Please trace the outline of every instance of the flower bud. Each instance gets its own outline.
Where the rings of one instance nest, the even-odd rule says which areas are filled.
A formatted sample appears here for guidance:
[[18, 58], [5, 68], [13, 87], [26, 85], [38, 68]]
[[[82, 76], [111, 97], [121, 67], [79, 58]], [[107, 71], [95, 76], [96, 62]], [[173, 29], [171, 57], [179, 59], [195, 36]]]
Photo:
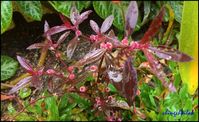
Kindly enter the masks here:
[[80, 92], [85, 92], [86, 91], [86, 87], [85, 86], [81, 86], [79, 89]]
[[72, 73], [70, 74], [69, 75], [69, 79], [71, 80], [75, 79], [75, 75]]
[[50, 75], [50, 74], [54, 74], [56, 72], [52, 69], [49, 69], [45, 72]]

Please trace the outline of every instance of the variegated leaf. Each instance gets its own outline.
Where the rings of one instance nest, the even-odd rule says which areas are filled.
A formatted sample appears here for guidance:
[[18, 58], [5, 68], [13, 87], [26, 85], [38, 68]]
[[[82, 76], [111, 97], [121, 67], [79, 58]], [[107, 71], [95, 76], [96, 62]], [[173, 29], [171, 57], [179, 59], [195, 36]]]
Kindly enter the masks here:
[[68, 31], [66, 32], [60, 36], [60, 37], [57, 42], [58, 45], [60, 45], [66, 38], [70, 33], [70, 31]]
[[159, 13], [154, 19], [151, 23], [148, 30], [147, 31], [144, 35], [140, 42], [142, 44], [148, 43], [153, 36], [157, 33], [162, 24], [163, 18], [165, 12], [165, 8], [163, 6]]
[[43, 47], [47, 44], [41, 43], [37, 43], [33, 44], [26, 48], [26, 49], [30, 50], [34, 49], [38, 49]]
[[83, 12], [80, 16], [80, 20], [78, 20], [79, 25], [81, 23], [88, 18], [89, 14], [92, 13], [92, 10], [90, 10]]
[[76, 63], [77, 66], [81, 66], [92, 63], [97, 61], [103, 56], [106, 51], [106, 49], [102, 49], [104, 48], [101, 49], [93, 50], [88, 53], [81, 59]]
[[98, 25], [95, 21], [91, 20], [90, 21], [90, 25], [93, 30], [98, 34], [99, 32], [99, 26]]
[[71, 9], [70, 17], [71, 21], [73, 24], [74, 26], [75, 24], [78, 20], [79, 19], [80, 19], [79, 15], [80, 17], [78, 10], [76, 9], [77, 8], [73, 6]]
[[67, 56], [70, 60], [71, 59], [75, 50], [77, 46], [78, 41], [78, 37], [74, 37], [69, 43], [67, 47]]
[[59, 33], [66, 30], [71, 29], [66, 27], [67, 26], [62, 25], [60, 26], [55, 26], [51, 28], [46, 32], [45, 32], [43, 36], [44, 36], [44, 37], [53, 35], [57, 33]]
[[30, 81], [32, 78], [32, 76], [27, 76], [29, 77], [26, 77], [18, 82], [9, 92], [8, 94], [12, 94], [16, 92], [27, 85]]
[[157, 47], [152, 47], [150, 46], [148, 50], [152, 52], [158, 56], [159, 58], [163, 58], [167, 60], [171, 60], [181, 62], [187, 62], [192, 60], [192, 58], [186, 54], [179, 51], [173, 48], [163, 46], [159, 46], [156, 48]]
[[22, 67], [29, 71], [33, 71], [33, 69], [31, 65], [22, 57], [21, 56], [17, 56], [17, 59]]
[[166, 74], [164, 73], [162, 65], [158, 62], [152, 54], [153, 53], [151, 53], [145, 49], [143, 49], [143, 51], [145, 55], [146, 56], [148, 61], [151, 68], [152, 73], [156, 75], [157, 77], [157, 78], [161, 80], [163, 85], [171, 91], [176, 91], [176, 89], [174, 85], [173, 86], [172, 82], [168, 83], [166, 80]]
[[125, 97], [127, 98], [129, 106], [130, 105], [132, 105], [135, 97], [136, 96], [137, 88], [137, 72], [133, 66], [132, 62], [132, 58], [130, 56], [125, 62], [124, 66], [123, 77], [124, 77], [123, 82], [123, 89], [122, 91]]
[[138, 9], [137, 2], [135, 1], [131, 1], [128, 7], [127, 14], [126, 15], [126, 19], [125, 17], [126, 21], [125, 28], [126, 31], [126, 35], [127, 37], [131, 35], [136, 25], [138, 17]]
[[107, 17], [102, 24], [101, 29], [100, 28], [101, 33], [105, 33], [111, 26], [113, 22], [114, 18], [114, 17], [115, 16], [111, 15]]

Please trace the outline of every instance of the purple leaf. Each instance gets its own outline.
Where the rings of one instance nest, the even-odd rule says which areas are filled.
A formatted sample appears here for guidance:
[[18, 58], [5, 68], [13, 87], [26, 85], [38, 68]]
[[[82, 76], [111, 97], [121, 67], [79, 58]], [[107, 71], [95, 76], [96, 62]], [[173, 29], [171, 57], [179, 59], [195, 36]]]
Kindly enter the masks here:
[[78, 37], [74, 37], [69, 43], [67, 47], [67, 56], [70, 60], [71, 59], [75, 50], [77, 46], [78, 40], [77, 41]]
[[17, 59], [22, 67], [29, 71], [33, 71], [33, 69], [31, 65], [22, 57], [21, 56], [17, 56]]
[[93, 30], [98, 34], [99, 32], [99, 26], [98, 25], [95, 21], [91, 20], [90, 21], [90, 25]]
[[47, 45], [43, 43], [36, 43], [34, 44], [33, 44], [26, 48], [27, 49], [29, 50], [42, 48], [43, 47]]
[[16, 92], [27, 85], [30, 81], [32, 78], [32, 76], [27, 76], [29, 77], [26, 77], [18, 82], [9, 92], [8, 94], [12, 94]]
[[125, 17], [126, 21], [125, 30], [127, 31], [126, 34], [127, 37], [131, 35], [136, 25], [138, 17], [138, 7], [136, 1], [131, 1], [128, 7], [127, 14], [126, 15], [126, 19]]
[[144, 35], [140, 42], [142, 44], [148, 43], [150, 41], [151, 37], [153, 37], [158, 31], [162, 24], [163, 18], [165, 12], [165, 8], [163, 7], [160, 11], [159, 13], [155, 18], [150, 25], [148, 30], [147, 31]]
[[70, 17], [71, 21], [73, 24], [74, 26], [76, 23], [80, 18], [79, 15], [80, 17], [78, 10], [77, 11], [76, 7], [72, 7], [71, 10]]
[[92, 10], [90, 10], [83, 12], [80, 16], [80, 20], [78, 20], [80, 25], [80, 23], [81, 23], [88, 18], [89, 14], [92, 13]]
[[115, 16], [111, 15], [107, 17], [102, 24], [101, 29], [101, 31], [100, 29], [101, 33], [105, 33], [111, 26], [113, 22], [114, 18], [114, 17]]
[[88, 53], [81, 59], [76, 63], [77, 66], [81, 66], [92, 63], [98, 61], [99, 61], [99, 59], [103, 56], [106, 51], [106, 49], [102, 49], [104, 48], [101, 49], [93, 50]]
[[45, 38], [47, 36], [50, 36], [63, 31], [70, 29], [70, 28], [65, 27], [67, 26], [62, 25], [60, 26], [55, 26], [51, 28], [46, 32], [44, 34]]
[[60, 45], [66, 38], [70, 33], [70, 31], [66, 32], [60, 36], [60, 37], [57, 42], [58, 45]]
[[172, 83], [170, 81], [170, 85], [166, 80], [166, 74], [164, 73], [162, 65], [160, 64], [150, 52], [145, 49], [143, 49], [143, 51], [145, 55], [146, 56], [148, 61], [151, 68], [152, 73], [156, 75], [158, 79], [159, 79], [161, 80], [163, 85], [171, 91], [176, 91], [176, 90]]
[[132, 59], [130, 56], [125, 62], [124, 66], [123, 77], [124, 77], [123, 82], [123, 93], [126, 98], [127, 98], [129, 105], [132, 105], [135, 97], [136, 96], [137, 88], [137, 73], [134, 67], [133, 68]]
[[181, 62], [187, 62], [192, 60], [192, 58], [186, 54], [183, 53], [173, 48], [162, 46], [158, 46], [157, 48], [153, 47], [150, 46], [149, 49], [149, 51], [151, 51], [160, 58], [163, 58], [167, 60], [171, 60]]
[[44, 28], [44, 32], [47, 32], [49, 29], [50, 28], [48, 23], [49, 22], [45, 21]]

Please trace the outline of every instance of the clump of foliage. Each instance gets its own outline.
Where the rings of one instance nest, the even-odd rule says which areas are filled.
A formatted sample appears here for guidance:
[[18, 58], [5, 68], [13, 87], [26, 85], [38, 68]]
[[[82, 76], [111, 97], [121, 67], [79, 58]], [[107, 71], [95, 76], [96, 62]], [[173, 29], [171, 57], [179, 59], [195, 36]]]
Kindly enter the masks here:
[[[169, 80], [168, 75], [164, 70], [165, 64], [162, 63], [159, 58], [170, 61], [183, 62], [187, 62], [192, 60], [192, 58], [186, 54], [175, 49], [164, 45], [155, 46], [150, 42], [158, 31], [162, 24], [163, 19], [166, 10], [164, 5], [160, 10], [160, 11], [151, 23], [148, 29], [140, 40], [133, 40], [131, 36], [135, 28], [138, 18], [138, 7], [136, 1], [130, 2], [125, 15], [125, 22], [123, 39], [119, 40], [117, 35], [110, 28], [114, 20], [114, 16], [112, 15], [108, 16], [100, 27], [94, 20], [90, 20], [90, 25], [95, 34], [88, 36], [79, 30], [79, 24], [86, 20], [92, 11], [90, 10], [84, 12], [80, 14], [76, 8], [72, 7], [70, 15], [70, 20], [63, 15], [59, 15], [63, 22], [63, 25], [55, 26], [50, 28], [46, 20], [44, 27], [44, 34], [45, 42], [33, 44], [26, 48], [29, 50], [36, 49], [40, 49], [41, 53], [43, 51], [49, 50], [50, 52], [62, 66], [61, 70], [47, 66], [48, 64], [38, 67], [33, 67], [26, 59], [21, 56], [17, 56], [17, 60], [29, 75], [18, 82], [8, 93], [10, 95], [14, 94], [19, 91], [24, 90], [25, 86], [29, 85], [41, 91], [46, 83], [47, 81], [48, 87], [39, 98], [25, 99], [27, 96], [20, 95], [24, 101], [22, 104], [22, 109], [19, 114], [10, 103], [9, 108], [9, 114], [15, 116], [10, 119], [23, 120], [105, 120], [110, 121], [133, 120], [159, 120], [163, 119], [166, 120], [163, 115], [155, 115], [159, 112], [163, 112], [167, 109], [164, 105], [168, 106], [169, 110], [174, 109], [169, 105], [174, 104], [169, 98], [172, 97], [180, 98], [179, 103], [183, 99], [191, 97], [185, 92], [187, 88], [183, 86], [179, 93], [175, 92], [178, 90], [174, 82]], [[82, 58], [71, 65], [68, 65], [65, 61], [65, 56], [69, 61], [73, 56], [76, 48], [80, 41], [87, 41], [91, 44], [90, 51]], [[135, 63], [139, 54], [145, 54], [141, 57], [146, 61], [140, 63], [145, 72], [152, 74], [156, 77], [151, 78], [156, 82], [149, 82], [153, 85], [149, 85], [144, 82], [138, 82], [141, 78], [139, 72], [134, 66]], [[59, 85], [58, 86], [59, 92], [49, 94], [54, 79], [58, 78]], [[60, 50], [60, 48], [69, 35], [75, 36], [69, 41], [67, 46], [66, 55]], [[58, 40], [53, 40], [52, 36], [59, 33], [61, 35]], [[189, 104], [185, 109], [192, 109], [192, 106], [195, 105], [195, 100], [194, 103]], [[176, 108], [179, 109], [184, 106], [179, 106], [175, 103]], [[145, 107], [152, 108], [148, 112]], [[163, 94], [159, 93], [164, 90]], [[175, 69], [175, 65], [171, 68]], [[163, 98], [157, 97], [153, 96], [160, 96]], [[177, 118], [183, 120], [185, 118]]]

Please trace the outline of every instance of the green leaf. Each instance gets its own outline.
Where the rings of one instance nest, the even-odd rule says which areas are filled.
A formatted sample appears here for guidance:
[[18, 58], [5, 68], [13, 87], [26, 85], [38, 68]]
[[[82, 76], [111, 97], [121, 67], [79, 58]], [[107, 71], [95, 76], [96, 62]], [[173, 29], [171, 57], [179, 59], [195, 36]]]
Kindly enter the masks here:
[[113, 15], [114, 17], [113, 25], [115, 25], [118, 29], [123, 31], [124, 29], [125, 18], [124, 18], [122, 10], [123, 8], [127, 9], [128, 7], [128, 2], [126, 1], [121, 3], [123, 4], [122, 6], [124, 7], [122, 7], [117, 4], [113, 4], [112, 2], [108, 1], [93, 1], [93, 6], [95, 11], [100, 17], [104, 19], [110, 15]]
[[75, 5], [78, 11], [81, 12], [82, 9], [83, 11], [83, 8], [87, 8], [89, 6], [90, 2], [90, 1], [85, 2], [87, 1], [49, 1], [49, 2], [54, 8], [56, 10], [59, 12], [60, 12], [64, 15], [68, 17], [70, 17], [70, 12], [73, 5]]
[[1, 1], [1, 34], [5, 32], [9, 27], [11, 23], [12, 19], [13, 8], [12, 7], [12, 1]]
[[148, 17], [150, 12], [151, 5], [151, 1], [144, 1], [144, 17], [142, 21], [142, 25], [144, 25], [147, 20]]
[[4, 55], [1, 55], [1, 81], [6, 80], [10, 78], [15, 75], [16, 72], [18, 68], [18, 62], [12, 58]]
[[189, 84], [188, 85], [188, 92], [192, 95], [193, 95], [198, 87], [198, 2], [196, 1], [185, 1], [184, 4], [182, 18], [180, 34], [179, 46], [179, 50], [189, 55], [190, 56], [192, 56], [193, 60], [189, 62], [183, 63], [179, 63], [179, 69], [180, 73], [183, 83]]
[[16, 1], [16, 2], [19, 7], [20, 11], [22, 14], [27, 16], [34, 20], [41, 21], [42, 15], [42, 7], [40, 1]]
[[58, 121], [59, 119], [59, 113], [58, 108], [55, 97], [54, 96], [52, 97], [47, 97], [45, 100], [46, 106], [47, 104], [48, 116], [48, 120], [51, 121]]
[[22, 112], [24, 113], [20, 113], [16, 118], [17, 121], [34, 121], [34, 118], [26, 113]]
[[117, 90], [114, 86], [114, 85], [110, 83], [109, 82], [108, 87], [110, 90], [110, 92], [117, 92]]
[[175, 20], [180, 23], [181, 23], [182, 13], [183, 6], [183, 2], [181, 1], [168, 1], [168, 5], [169, 3], [174, 12], [175, 16]]
[[61, 99], [59, 103], [59, 110], [61, 110], [65, 108], [67, 106], [68, 102], [68, 96], [69, 95], [65, 94], [61, 97]]
[[9, 113], [12, 114], [13, 114], [17, 112], [13, 106], [12, 103], [9, 103], [7, 108]]
[[27, 97], [31, 94], [31, 89], [29, 88], [22, 88], [21, 90], [20, 88], [19, 95], [19, 96], [23, 99]]
[[78, 106], [83, 109], [85, 109], [91, 106], [91, 104], [90, 100], [89, 100], [85, 98], [83, 98], [76, 93], [71, 93], [69, 94], [72, 99], [74, 99], [75, 102], [78, 103]]

